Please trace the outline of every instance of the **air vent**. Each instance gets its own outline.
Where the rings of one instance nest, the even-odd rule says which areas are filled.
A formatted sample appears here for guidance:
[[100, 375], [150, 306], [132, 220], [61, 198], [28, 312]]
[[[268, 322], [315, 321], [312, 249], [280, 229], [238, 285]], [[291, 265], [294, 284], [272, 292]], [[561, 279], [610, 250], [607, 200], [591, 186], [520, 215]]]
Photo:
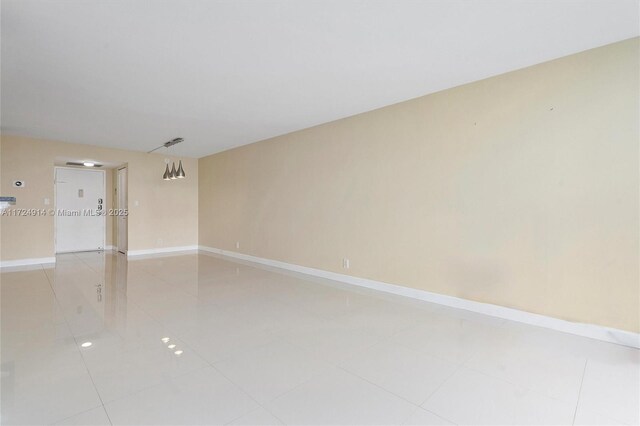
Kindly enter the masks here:
[[[67, 162], [66, 165], [70, 166], [74, 166], [87, 167], [84, 163], [80, 162]], [[93, 163], [93, 166], [89, 166], [95, 168], [102, 167], [102, 165], [97, 163]]]

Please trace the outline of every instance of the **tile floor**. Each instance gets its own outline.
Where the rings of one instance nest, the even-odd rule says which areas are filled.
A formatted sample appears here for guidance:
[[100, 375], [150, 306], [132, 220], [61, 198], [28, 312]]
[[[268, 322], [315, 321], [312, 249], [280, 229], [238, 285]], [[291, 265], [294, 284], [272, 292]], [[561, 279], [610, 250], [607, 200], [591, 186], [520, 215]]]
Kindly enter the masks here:
[[101, 425], [112, 424], [232, 424], [236, 425], [321, 424], [355, 424], [436, 425], [465, 424], [507, 425], [634, 424], [640, 423], [640, 351], [308, 277], [235, 262], [210, 255], [192, 254], [127, 261], [121, 254], [81, 253], [58, 256], [55, 268], [47, 265], [1, 272], [1, 424], [33, 424]]

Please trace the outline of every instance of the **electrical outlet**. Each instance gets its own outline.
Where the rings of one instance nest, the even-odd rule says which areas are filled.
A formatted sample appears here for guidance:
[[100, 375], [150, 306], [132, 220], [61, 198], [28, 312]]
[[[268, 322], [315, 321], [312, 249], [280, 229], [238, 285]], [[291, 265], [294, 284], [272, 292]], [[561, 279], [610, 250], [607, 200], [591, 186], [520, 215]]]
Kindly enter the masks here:
[[159, 238], [157, 240], [157, 245], [160, 246], [163, 244], [163, 239]]
[[238, 240], [236, 243], [236, 249], [240, 249], [240, 243]]
[[345, 269], [349, 269], [350, 267], [350, 260], [347, 258], [343, 258], [343, 268]]

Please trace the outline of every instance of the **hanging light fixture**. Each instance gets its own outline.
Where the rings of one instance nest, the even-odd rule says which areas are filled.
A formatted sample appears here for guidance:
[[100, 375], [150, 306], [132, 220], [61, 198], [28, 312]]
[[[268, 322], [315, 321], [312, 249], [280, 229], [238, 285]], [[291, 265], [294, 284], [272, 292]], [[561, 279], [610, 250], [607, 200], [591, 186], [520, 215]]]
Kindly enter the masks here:
[[175, 166], [175, 161], [174, 163], [173, 161], [172, 166], [170, 173], [170, 179], [172, 180], [177, 179], [177, 172]]
[[[172, 180], [185, 178], [186, 176], [185, 172], [183, 168], [181, 160], [179, 161], [179, 165], [176, 171], [175, 162], [172, 162], [171, 170], [169, 167], [169, 159], [164, 160], [166, 164], [165, 171], [163, 175], [163, 180]], [[185, 140], [182, 138], [175, 138], [170, 141], [166, 142], [162, 145], [148, 152], [151, 153], [161, 148], [168, 148], [176, 144], [183, 142]]]
[[177, 170], [176, 177], [180, 179], [186, 177], [186, 175], [183, 168], [181, 160], [179, 162], [179, 166]]

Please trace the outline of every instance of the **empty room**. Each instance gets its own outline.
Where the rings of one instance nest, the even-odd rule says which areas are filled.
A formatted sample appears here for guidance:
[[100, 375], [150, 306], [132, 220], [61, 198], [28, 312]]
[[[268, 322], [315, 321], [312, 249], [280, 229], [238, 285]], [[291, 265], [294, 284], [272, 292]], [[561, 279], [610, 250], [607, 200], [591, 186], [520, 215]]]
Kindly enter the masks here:
[[640, 425], [640, 0], [0, 0], [0, 424], [7, 425]]

